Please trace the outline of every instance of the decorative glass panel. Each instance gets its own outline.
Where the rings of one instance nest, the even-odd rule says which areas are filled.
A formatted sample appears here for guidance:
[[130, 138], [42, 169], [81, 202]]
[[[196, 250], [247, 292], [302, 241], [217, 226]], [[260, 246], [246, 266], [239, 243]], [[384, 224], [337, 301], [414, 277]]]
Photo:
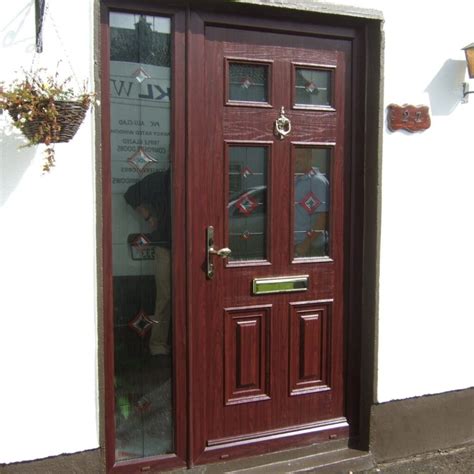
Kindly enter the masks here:
[[229, 63], [229, 100], [234, 101], [258, 102], [268, 103], [268, 66], [264, 65], [259, 65], [239, 63]]
[[169, 154], [170, 130], [170, 90], [171, 78], [170, 33], [171, 27], [169, 18], [121, 13], [110, 13], [111, 49], [110, 54], [111, 149], [112, 191], [113, 296], [114, 316], [116, 461], [159, 455], [173, 452], [173, 437], [171, 327], [170, 257], [171, 247], [170, 161]]
[[266, 256], [266, 232], [267, 172], [267, 147], [261, 146], [231, 146], [229, 154], [229, 201], [228, 206], [229, 246], [232, 251], [230, 260], [264, 260]]
[[296, 80], [295, 105], [326, 106], [331, 106], [331, 98], [332, 92], [331, 89], [331, 81], [332, 73], [328, 70], [324, 70], [301, 68], [296, 68]]
[[330, 149], [326, 148], [306, 147], [297, 147], [295, 151], [294, 194], [294, 257], [316, 257], [329, 255], [330, 182]]

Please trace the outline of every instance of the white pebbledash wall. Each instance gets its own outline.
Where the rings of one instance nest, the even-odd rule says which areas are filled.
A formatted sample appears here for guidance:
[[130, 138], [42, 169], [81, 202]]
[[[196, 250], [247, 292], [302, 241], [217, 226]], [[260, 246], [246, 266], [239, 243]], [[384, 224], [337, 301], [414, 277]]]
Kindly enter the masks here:
[[[381, 10], [385, 19], [385, 83], [384, 110], [389, 103], [429, 105], [432, 116], [432, 128], [422, 133], [389, 132], [383, 127], [382, 211], [377, 400], [381, 402], [465, 388], [474, 386], [473, 359], [474, 309], [472, 283], [474, 279], [474, 185], [474, 153], [471, 141], [474, 133], [474, 94], [468, 104], [461, 104], [462, 83], [467, 77], [462, 47], [474, 41], [472, 23], [474, 4], [471, 0], [454, 0], [445, 5], [427, 1], [347, 0], [339, 4]], [[96, 225], [94, 182], [95, 138], [92, 116], [90, 112], [72, 143], [56, 145], [57, 165], [48, 175], [41, 175], [42, 147], [18, 148], [25, 143], [6, 114], [0, 116], [0, 365], [0, 463], [15, 462], [98, 448]], [[47, 0], [43, 53], [35, 58], [35, 64], [55, 70], [60, 59], [60, 74], [77, 76], [79, 81], [93, 77], [93, 0], [73, 3], [60, 0]], [[3, 3], [0, 24], [1, 80], [8, 82], [20, 68], [29, 69], [33, 61], [34, 25], [34, 3], [30, 0]], [[326, 7], [340, 2], [312, 2]]]

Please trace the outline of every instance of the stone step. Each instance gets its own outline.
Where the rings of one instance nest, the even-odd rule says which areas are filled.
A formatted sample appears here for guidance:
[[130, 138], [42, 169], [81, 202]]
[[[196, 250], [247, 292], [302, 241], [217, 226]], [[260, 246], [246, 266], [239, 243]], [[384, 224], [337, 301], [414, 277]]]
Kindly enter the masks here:
[[172, 473], [201, 474], [264, 474], [297, 473], [346, 474], [367, 469], [374, 467], [374, 462], [371, 454], [364, 451], [352, 449], [347, 446], [347, 440], [338, 440], [306, 447], [287, 450], [219, 463], [197, 466], [189, 470], [176, 470]]
[[271, 462], [269, 464], [241, 469], [236, 470], [224, 471], [228, 474], [271, 474], [294, 473], [316, 473], [347, 474], [353, 471], [358, 471], [374, 467], [374, 462], [372, 457], [369, 453], [348, 448], [328, 452], [315, 454], [283, 461]]

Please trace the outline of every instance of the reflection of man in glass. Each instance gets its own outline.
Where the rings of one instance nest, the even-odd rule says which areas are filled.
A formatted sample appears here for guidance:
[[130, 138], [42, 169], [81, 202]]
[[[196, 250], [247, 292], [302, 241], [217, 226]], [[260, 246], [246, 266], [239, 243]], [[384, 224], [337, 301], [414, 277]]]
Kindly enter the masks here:
[[170, 282], [171, 213], [170, 198], [170, 174], [168, 170], [153, 173], [145, 177], [140, 181], [129, 188], [124, 195], [126, 202], [139, 213], [149, 225], [151, 233], [149, 235], [155, 247], [155, 274], [156, 290], [155, 311], [152, 328], [149, 345], [151, 355], [170, 355], [170, 315], [171, 311], [170, 300], [171, 291]]
[[311, 159], [305, 159], [304, 153], [301, 153], [296, 160], [295, 175], [295, 256], [300, 257], [323, 256], [328, 255], [328, 232], [329, 192], [329, 182], [327, 178]]

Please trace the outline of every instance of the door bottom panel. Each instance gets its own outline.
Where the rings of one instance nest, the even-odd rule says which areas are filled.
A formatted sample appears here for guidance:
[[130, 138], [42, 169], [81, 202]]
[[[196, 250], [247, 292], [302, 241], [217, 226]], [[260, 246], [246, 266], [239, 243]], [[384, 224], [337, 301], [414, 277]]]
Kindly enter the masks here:
[[333, 419], [274, 430], [212, 440], [208, 440], [207, 445], [203, 454], [198, 460], [196, 464], [201, 464], [240, 457], [243, 455], [248, 456], [261, 454], [281, 449], [302, 446], [332, 440], [349, 439], [349, 425], [345, 416]]

